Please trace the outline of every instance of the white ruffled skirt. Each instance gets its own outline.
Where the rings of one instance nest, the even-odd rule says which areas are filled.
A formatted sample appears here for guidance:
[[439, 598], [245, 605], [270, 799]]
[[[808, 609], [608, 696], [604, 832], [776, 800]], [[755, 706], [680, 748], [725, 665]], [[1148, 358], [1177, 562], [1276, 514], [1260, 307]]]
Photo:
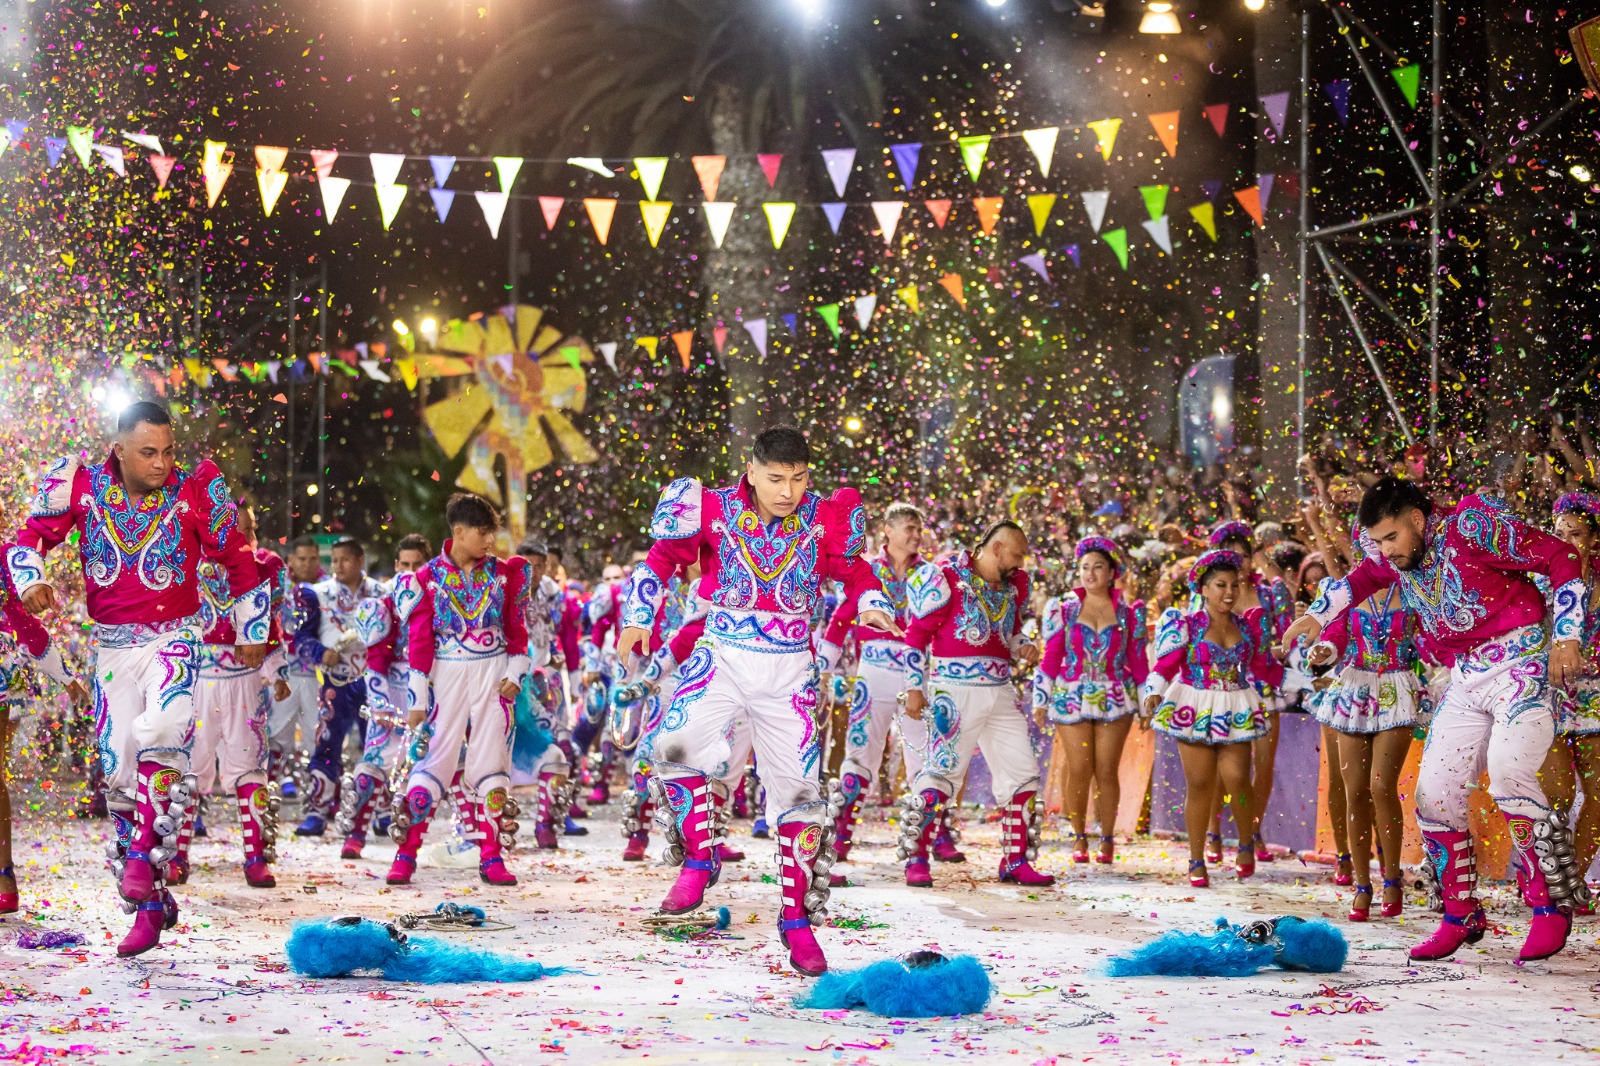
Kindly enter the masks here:
[[1268, 733], [1268, 712], [1263, 708], [1259, 694], [1253, 687], [1230, 690], [1197, 689], [1182, 683], [1174, 683], [1166, 690], [1162, 702], [1156, 710], [1152, 724], [1157, 731], [1183, 742], [1206, 744], [1247, 743]]
[[1071, 725], [1086, 722], [1109, 722], [1134, 714], [1138, 708], [1135, 686], [1111, 681], [1082, 678], [1074, 681], [1058, 682], [1051, 693], [1047, 715], [1052, 724]]
[[1429, 709], [1429, 696], [1416, 674], [1409, 669], [1377, 673], [1348, 667], [1310, 708], [1317, 721], [1341, 733], [1369, 735], [1397, 728], [1410, 728], [1426, 717]]

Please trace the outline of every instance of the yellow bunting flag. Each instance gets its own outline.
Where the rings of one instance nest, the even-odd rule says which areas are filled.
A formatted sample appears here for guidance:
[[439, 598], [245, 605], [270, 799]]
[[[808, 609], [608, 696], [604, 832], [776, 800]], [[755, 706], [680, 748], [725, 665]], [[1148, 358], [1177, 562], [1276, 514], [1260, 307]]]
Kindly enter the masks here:
[[1036, 235], [1042, 235], [1054, 205], [1058, 198], [1057, 194], [1033, 194], [1028, 197], [1028, 204], [1036, 229]]
[[896, 295], [900, 297], [914, 313], [920, 314], [920, 301], [917, 287], [913, 284], [896, 290]]
[[1215, 242], [1218, 238], [1215, 221], [1214, 207], [1209, 201], [1191, 206], [1188, 210], [1196, 222], [1206, 233], [1211, 241]]
[[651, 336], [646, 337], [641, 337], [636, 340], [636, 345], [645, 349], [652, 361], [656, 358], [659, 344], [659, 337]]
[[656, 201], [668, 162], [667, 157], [641, 157], [633, 160], [648, 201]]
[[258, 186], [262, 198], [265, 215], [270, 217], [278, 200], [286, 185], [288, 177], [286, 173], [281, 170], [268, 170], [262, 169], [257, 171]]
[[1098, 148], [1104, 160], [1109, 163], [1113, 149], [1122, 121], [1118, 118], [1094, 121], [1087, 124], [1095, 134], [1098, 142]]
[[774, 247], [781, 248], [786, 238], [796, 210], [796, 204], [792, 202], [769, 202], [762, 205], [768, 220]]
[[380, 185], [375, 188], [380, 208], [380, 214], [382, 226], [385, 231], [389, 229], [408, 191], [407, 186], [401, 185]]
[[639, 205], [649, 241], [653, 248], [657, 246], [673, 207], [672, 202], [644, 201]]

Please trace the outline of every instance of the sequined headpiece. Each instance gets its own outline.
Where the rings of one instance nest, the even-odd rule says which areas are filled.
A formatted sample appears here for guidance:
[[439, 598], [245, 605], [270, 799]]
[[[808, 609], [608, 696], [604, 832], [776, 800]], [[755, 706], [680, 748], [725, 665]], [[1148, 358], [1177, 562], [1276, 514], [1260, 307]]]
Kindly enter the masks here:
[[1120, 549], [1116, 542], [1106, 537], [1094, 535], [1082, 538], [1077, 544], [1075, 550], [1075, 559], [1080, 561], [1088, 554], [1092, 552], [1102, 553], [1109, 559], [1115, 576], [1121, 576], [1125, 568]]
[[1255, 537], [1253, 528], [1247, 523], [1237, 520], [1222, 522], [1212, 530], [1208, 542], [1211, 547], [1216, 548], [1220, 546], [1230, 539], [1241, 539], [1250, 544], [1254, 544]]
[[1235, 552], [1219, 549], [1212, 549], [1200, 555], [1190, 571], [1188, 583], [1192, 592], [1198, 594], [1209, 571], [1214, 568], [1220, 567], [1243, 570], [1243, 559]]

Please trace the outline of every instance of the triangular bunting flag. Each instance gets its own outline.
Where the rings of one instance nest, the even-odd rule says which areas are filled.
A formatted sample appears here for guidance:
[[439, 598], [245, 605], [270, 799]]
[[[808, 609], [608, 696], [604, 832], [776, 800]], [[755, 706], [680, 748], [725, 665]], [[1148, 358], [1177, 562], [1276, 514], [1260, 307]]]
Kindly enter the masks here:
[[947, 273], [941, 277], [940, 283], [964, 311], [966, 307], [964, 291], [964, 282], [962, 276], [956, 273]]
[[859, 330], [865, 330], [872, 318], [876, 308], [878, 298], [876, 294], [869, 295], [857, 298], [854, 302], [855, 312]]
[[1095, 232], [1099, 231], [1103, 223], [1110, 195], [1109, 190], [1084, 191], [1080, 195], [1092, 228]]
[[617, 175], [606, 165], [603, 159], [596, 157], [571, 157], [566, 160], [567, 164], [587, 170], [604, 178], [613, 178]]
[[670, 216], [673, 204], [669, 201], [643, 201], [639, 206], [648, 237], [653, 248], [657, 246], [665, 226]]
[[1157, 135], [1170, 157], [1176, 157], [1178, 138], [1178, 128], [1181, 115], [1180, 110], [1150, 114], [1148, 117]]
[[702, 207], [715, 248], [721, 248], [737, 203], [731, 202], [705, 202]]
[[158, 137], [144, 133], [133, 133], [124, 130], [121, 135], [127, 140], [157, 155], [164, 154], [163, 147]]
[[1202, 189], [1209, 201], [1215, 202], [1221, 190], [1223, 182], [1219, 179], [1208, 179], [1201, 182]]
[[369, 153], [369, 158], [375, 182], [380, 187], [395, 185], [398, 179], [399, 172], [404, 163], [406, 157], [402, 154], [388, 153]]
[[1034, 222], [1037, 235], [1041, 235], [1058, 198], [1057, 194], [1032, 194], [1026, 199]]
[[597, 346], [609, 368], [616, 373], [616, 356], [618, 348], [617, 342], [612, 341], [610, 342], [600, 342]]
[[1168, 216], [1164, 214], [1158, 218], [1140, 223], [1152, 239], [1165, 254], [1172, 255], [1172, 250]]
[[1191, 215], [1206, 233], [1211, 241], [1215, 242], [1218, 238], [1215, 222], [1215, 210], [1213, 204], [1208, 202], [1191, 206], [1188, 210]]
[[359, 365], [369, 378], [385, 383], [389, 383], [393, 380], [388, 374], [381, 370], [379, 362], [375, 360], [360, 360]]
[[203, 147], [202, 171], [210, 171], [223, 165], [223, 156], [226, 150], [226, 143], [206, 140]]
[[669, 161], [667, 157], [637, 157], [632, 160], [645, 193], [647, 201], [657, 201], [660, 187]]
[[978, 214], [982, 230], [985, 235], [991, 235], [998, 221], [1003, 204], [1004, 197], [980, 197], [973, 200], [974, 206]]
[[1263, 216], [1267, 210], [1275, 179], [1274, 174], [1269, 173], [1265, 174], [1258, 174], [1258, 184], [1260, 204]]
[[782, 154], [759, 154], [757, 159], [769, 184], [769, 188], [775, 187], [776, 182], [783, 158]]
[[683, 369], [687, 372], [690, 362], [690, 358], [694, 333], [690, 331], [680, 331], [672, 334], [671, 336], [679, 351]]
[[1416, 107], [1418, 100], [1420, 84], [1420, 66], [1409, 64], [1397, 67], [1391, 70], [1391, 75], [1401, 90], [1409, 106]]
[[600, 245], [606, 245], [617, 205], [617, 200], [609, 198], [586, 198], [583, 202]]
[[1038, 162], [1043, 176], [1048, 177], [1060, 131], [1058, 127], [1048, 127], [1023, 131], [1022, 136]]
[[746, 321], [743, 325], [757, 347], [759, 354], [764, 358], [767, 354], [768, 332], [768, 320], [764, 317]]
[[892, 145], [890, 149], [904, 189], [907, 193], [911, 192], [915, 181], [922, 146], [920, 142]]
[[564, 197], [552, 196], [540, 196], [538, 200], [542, 214], [547, 226], [547, 231], [553, 230], [560, 212], [565, 202]]
[[324, 214], [329, 224], [333, 221], [351, 184], [349, 179], [323, 175], [317, 182], [322, 201]]
[[1286, 119], [1289, 94], [1286, 90], [1278, 93], [1266, 94], [1260, 97], [1260, 101], [1273, 133], [1274, 139], [1281, 138], [1283, 134]]
[[762, 205], [768, 221], [774, 248], [782, 248], [795, 213], [796, 205], [791, 202], [769, 202]]
[[124, 150], [120, 147], [116, 146], [95, 144], [93, 148], [105, 164], [120, 176], [126, 177]]
[[842, 197], [853, 169], [857, 149], [851, 148], [822, 150], [825, 168], [834, 186], [837, 195]]
[[409, 391], [415, 391], [419, 380], [419, 375], [414, 358], [396, 359], [394, 365], [400, 372], [402, 381]]
[[496, 156], [492, 160], [496, 170], [501, 192], [509, 194], [524, 161], [519, 157], [510, 157]]
[[1074, 243], [1064, 247], [1063, 251], [1072, 261], [1075, 268], [1081, 269], [1081, 255], [1080, 246]]
[[965, 166], [974, 182], [978, 180], [982, 168], [991, 142], [991, 135], [971, 135], [958, 138], [958, 146]]
[[208, 207], [214, 207], [226, 182], [231, 175], [233, 168], [233, 163], [220, 163], [205, 172], [205, 183], [207, 191]]
[[1336, 79], [1327, 83], [1323, 87], [1331, 102], [1342, 125], [1348, 125], [1349, 97], [1351, 82], [1347, 79]]
[[729, 332], [727, 327], [719, 323], [713, 329], [713, 338], [715, 349], [719, 355], [724, 354], [727, 339]]
[[953, 201], [946, 199], [944, 200], [931, 200], [925, 201], [925, 206], [934, 220], [937, 228], [943, 228], [952, 209]]
[[389, 229], [408, 191], [406, 186], [400, 185], [378, 185], [375, 189], [380, 208], [381, 223], [385, 232]]
[[1110, 159], [1122, 120], [1115, 118], [1095, 121], [1088, 123], [1088, 127], [1093, 131], [1097, 139], [1098, 149], [1105, 162], [1109, 163]]
[[67, 141], [85, 169], [89, 168], [90, 164], [93, 131], [91, 127], [70, 125], [66, 127]]
[[726, 156], [696, 156], [692, 158], [692, 163], [701, 184], [705, 201], [715, 201], [726, 162]]
[[255, 159], [258, 170], [270, 172], [282, 171], [288, 152], [287, 148], [258, 145], [254, 150]]
[[874, 201], [871, 206], [879, 227], [883, 234], [886, 246], [891, 246], [906, 204], [902, 201]]
[[62, 157], [67, 146], [66, 138], [51, 137], [47, 136], [45, 140], [48, 164], [52, 168], [56, 166]]
[[256, 174], [258, 181], [258, 186], [262, 199], [265, 216], [270, 217], [278, 199], [285, 187], [289, 176], [281, 170], [258, 170]]
[[896, 295], [916, 314], [920, 314], [920, 300], [916, 285], [909, 285], [896, 290]]
[[429, 160], [435, 186], [441, 189], [445, 186], [453, 170], [456, 160], [455, 156], [430, 156]]
[[1165, 213], [1165, 207], [1170, 187], [1165, 184], [1140, 186], [1140, 191], [1145, 203], [1149, 215], [1152, 221]]
[[1028, 267], [1041, 276], [1048, 284], [1051, 280], [1044, 255], [1038, 252], [1019, 258], [1019, 263]]
[[785, 325], [791, 334], [796, 334], [797, 330], [797, 314], [790, 313], [780, 316]]
[[1210, 122], [1219, 138], [1223, 136], [1229, 108], [1228, 103], [1218, 103], [1205, 106], [1203, 110], [1206, 118]]
[[1263, 213], [1260, 200], [1259, 189], [1254, 186], [1246, 189], [1235, 191], [1234, 196], [1258, 226], [1263, 225]]
[[310, 153], [314, 170], [319, 179], [328, 175], [339, 155], [338, 150], [328, 149], [311, 149]]
[[164, 189], [176, 162], [176, 157], [161, 155], [151, 155], [149, 159], [150, 164], [157, 177], [159, 188]]
[[21, 142], [29, 126], [21, 120], [5, 120], [4, 125], [6, 130], [10, 136], [10, 140], [13, 144]]
[[847, 205], [843, 202], [828, 202], [821, 205], [824, 214], [828, 221], [832, 233], [837, 236]]
[[842, 334], [839, 324], [840, 306], [837, 302], [818, 306], [816, 310], [819, 316], [823, 318], [833, 336], [837, 338]]
[[1128, 265], [1128, 242], [1125, 228], [1119, 227], [1099, 235], [1102, 239], [1114, 252], [1125, 271]]
[[438, 219], [442, 223], [446, 221], [452, 207], [456, 191], [436, 187], [429, 190], [430, 196], [434, 205]]
[[636, 345], [645, 349], [652, 362], [654, 362], [657, 356], [660, 337], [650, 336], [648, 337], [641, 337], [636, 340]]

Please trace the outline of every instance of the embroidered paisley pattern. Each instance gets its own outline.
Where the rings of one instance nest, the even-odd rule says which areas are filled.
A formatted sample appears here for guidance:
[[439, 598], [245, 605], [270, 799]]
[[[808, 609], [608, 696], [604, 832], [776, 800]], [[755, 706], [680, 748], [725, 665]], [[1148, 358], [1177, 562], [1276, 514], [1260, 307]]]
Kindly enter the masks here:
[[717, 606], [733, 609], [754, 609], [762, 595], [770, 596], [782, 612], [811, 616], [819, 595], [818, 549], [823, 527], [816, 521], [819, 497], [809, 492], [795, 512], [766, 527], [755, 510], [746, 507], [738, 488], [717, 490], [724, 513], [732, 518], [719, 546], [721, 588], [713, 595]]
[[[172, 481], [134, 504], [125, 490], [104, 466], [89, 470], [91, 488], [80, 551], [86, 576], [101, 587], [111, 587], [125, 569], [132, 569], [146, 588], [157, 592], [184, 583], [187, 554], [181, 547], [181, 529], [173, 502], [190, 475], [178, 468]], [[219, 478], [212, 482], [211, 491], [226, 491]]]

